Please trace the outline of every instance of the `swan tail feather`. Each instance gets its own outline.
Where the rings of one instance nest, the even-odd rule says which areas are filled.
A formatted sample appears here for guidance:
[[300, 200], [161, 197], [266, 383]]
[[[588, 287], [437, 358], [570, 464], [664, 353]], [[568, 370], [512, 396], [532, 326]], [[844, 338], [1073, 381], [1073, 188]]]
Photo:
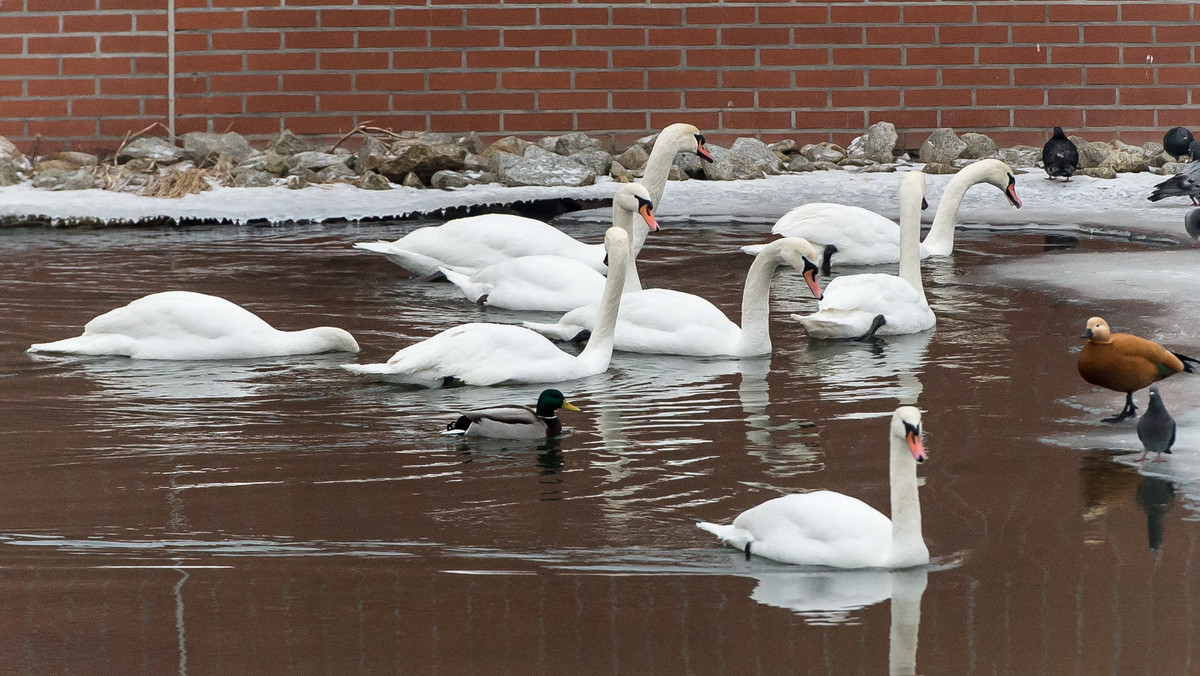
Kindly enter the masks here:
[[748, 245], [740, 247], [741, 251], [747, 254], [752, 255], [756, 255], [764, 249], [766, 245]]
[[745, 551], [748, 546], [754, 541], [754, 537], [748, 530], [731, 525], [716, 524], [708, 522], [698, 522], [697, 527], [710, 533], [716, 536], [724, 543], [733, 548]]
[[447, 280], [457, 286], [467, 299], [473, 302], [483, 303], [485, 298], [493, 289], [495, 285], [484, 283], [475, 283], [471, 281], [471, 276], [448, 267], [442, 266], [437, 269]]
[[578, 327], [573, 327], [561, 324], [540, 323], [525, 321], [521, 323], [523, 327], [534, 331], [552, 340], [565, 341], [573, 340], [580, 330]]

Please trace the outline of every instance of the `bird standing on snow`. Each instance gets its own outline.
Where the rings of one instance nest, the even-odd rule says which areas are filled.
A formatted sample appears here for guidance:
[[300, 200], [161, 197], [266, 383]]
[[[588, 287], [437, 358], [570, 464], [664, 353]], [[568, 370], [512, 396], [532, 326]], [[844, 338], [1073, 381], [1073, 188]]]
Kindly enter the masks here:
[[1105, 320], [1099, 317], [1093, 317], [1088, 320], [1086, 329], [1081, 337], [1088, 339], [1080, 353], [1077, 365], [1078, 371], [1085, 381], [1095, 385], [1126, 394], [1125, 406], [1117, 416], [1103, 419], [1102, 422], [1119, 422], [1136, 414], [1132, 393], [1181, 371], [1194, 372], [1193, 364], [1200, 364], [1200, 360], [1167, 350], [1155, 342], [1126, 333], [1113, 333]]
[[547, 389], [540, 394], [534, 409], [518, 405], [510, 405], [467, 411], [455, 421], [447, 425], [447, 433], [501, 439], [536, 440], [561, 436], [563, 428], [555, 413], [559, 409], [579, 412], [579, 408], [566, 401], [562, 392], [556, 389]]
[[1185, 217], [1185, 228], [1188, 234], [1193, 238], [1194, 246], [1200, 243], [1200, 209], [1192, 209]]
[[1048, 175], [1046, 180], [1052, 180], [1056, 177], [1064, 177], [1068, 183], [1078, 166], [1079, 160], [1078, 149], [1073, 142], [1068, 139], [1061, 127], [1055, 127], [1051, 138], [1045, 143], [1042, 153], [1043, 166]]
[[1176, 438], [1176, 424], [1173, 418], [1166, 410], [1157, 387], [1152, 385], [1149, 389], [1149, 401], [1146, 411], [1139, 420], [1137, 426], [1138, 437], [1145, 449], [1143, 456], [1137, 462], [1145, 461], [1149, 452], [1154, 451], [1158, 454], [1155, 462], [1162, 462], [1162, 453], [1171, 454], [1171, 448]]
[[1189, 197], [1194, 205], [1200, 205], [1200, 142], [1193, 141], [1188, 150], [1190, 161], [1182, 167], [1178, 173], [1164, 181], [1155, 185], [1152, 193], [1147, 199], [1152, 202], [1175, 196]]
[[1188, 154], [1190, 149], [1190, 144], [1194, 141], [1193, 134], [1186, 128], [1181, 126], [1177, 126], [1170, 129], [1164, 134], [1163, 141], [1163, 147], [1166, 152], [1173, 157], [1178, 158]]

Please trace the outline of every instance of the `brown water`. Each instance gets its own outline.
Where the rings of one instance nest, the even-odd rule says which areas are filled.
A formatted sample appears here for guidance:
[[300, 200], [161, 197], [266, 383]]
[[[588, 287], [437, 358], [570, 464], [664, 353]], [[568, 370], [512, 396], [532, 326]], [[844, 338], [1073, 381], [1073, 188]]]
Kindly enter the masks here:
[[[940, 319], [935, 333], [867, 345], [809, 343], [787, 313], [813, 307], [797, 274], [778, 277], [771, 359], [707, 360], [617, 354], [609, 373], [561, 386], [584, 413], [562, 414], [572, 432], [553, 448], [454, 441], [437, 433], [461, 408], [535, 398], [540, 386], [421, 391], [364, 382], [336, 367], [343, 362], [383, 360], [401, 346], [461, 321], [532, 317], [474, 307], [448, 285], [418, 284], [383, 259], [350, 249], [355, 240], [395, 237], [411, 226], [0, 231], [0, 568], [0, 673], [657, 674], [866, 674], [907, 673], [905, 653], [922, 674], [1179, 674], [1199, 671], [1195, 558], [1200, 528], [1173, 485], [1117, 463], [1095, 439], [1111, 431], [1094, 422], [1100, 413], [1064, 401], [1088, 389], [1075, 375], [1073, 349], [1090, 304], [971, 284], [971, 268], [1065, 246], [1100, 250], [1129, 245], [1103, 241], [969, 233], [952, 260], [927, 266], [927, 289]], [[744, 559], [694, 527], [696, 520], [724, 521], [779, 492], [831, 487], [887, 510], [886, 425], [890, 411], [919, 392], [930, 459], [921, 469], [925, 535], [936, 564], [914, 573], [812, 571]], [[168, 289], [202, 290], [238, 302], [283, 329], [330, 323], [352, 331], [364, 347], [362, 354], [192, 364], [27, 355], [28, 344], [77, 334], [88, 318], [148, 293]], [[735, 316], [748, 259], [736, 246], [766, 239], [767, 225], [667, 225], [641, 257], [645, 283], [698, 291]], [[1139, 309], [1112, 308], [1109, 321], [1130, 325]], [[1161, 553], [1148, 547], [1148, 522], [1161, 523]], [[601, 229], [578, 222], [567, 229], [595, 242]], [[1116, 411], [1120, 395], [1095, 400]]]

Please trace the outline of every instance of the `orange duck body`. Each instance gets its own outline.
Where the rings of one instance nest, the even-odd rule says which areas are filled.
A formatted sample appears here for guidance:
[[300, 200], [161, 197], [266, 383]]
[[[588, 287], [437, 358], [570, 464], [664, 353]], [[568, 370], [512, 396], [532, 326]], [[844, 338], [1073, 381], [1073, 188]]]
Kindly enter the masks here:
[[1171, 352], [1155, 342], [1126, 333], [1112, 333], [1108, 325], [1102, 318], [1094, 317], [1089, 320], [1083, 337], [1088, 339], [1079, 356], [1077, 367], [1079, 373], [1088, 383], [1127, 394], [1126, 407], [1118, 417], [1107, 421], [1116, 421], [1132, 416], [1136, 408], [1132, 403], [1132, 393], [1179, 372], [1192, 370], [1185, 361], [1195, 361], [1188, 357]]

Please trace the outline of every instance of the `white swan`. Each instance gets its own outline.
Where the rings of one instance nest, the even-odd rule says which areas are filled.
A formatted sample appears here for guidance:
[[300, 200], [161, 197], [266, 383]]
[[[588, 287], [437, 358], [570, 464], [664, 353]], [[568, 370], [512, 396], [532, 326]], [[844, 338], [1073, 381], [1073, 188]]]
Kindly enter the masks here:
[[[539, 255], [507, 259], [481, 269], [472, 275], [464, 275], [444, 267], [440, 269], [447, 279], [458, 287], [468, 299], [479, 304], [513, 310], [546, 311], [567, 311], [600, 301], [605, 283], [605, 276], [581, 261], [561, 256]], [[630, 261], [634, 260], [643, 246], [649, 232], [659, 228], [652, 214], [653, 206], [649, 190], [638, 184], [632, 184], [630, 189], [638, 201], [640, 218], [630, 219], [631, 237]], [[623, 291], [627, 293], [642, 290], [635, 264], [631, 262], [626, 273]]]
[[826, 491], [787, 495], [769, 500], [738, 515], [729, 526], [702, 522], [697, 526], [715, 535], [732, 547], [783, 563], [848, 568], [903, 568], [927, 564], [930, 555], [922, 537], [916, 466], [927, 458], [921, 439], [921, 413], [916, 407], [901, 406], [892, 415], [890, 426], [890, 453], [891, 519], [860, 500], [838, 493]]
[[359, 352], [359, 346], [349, 332], [333, 327], [320, 327], [297, 331], [279, 331], [250, 311], [220, 297], [185, 291], [169, 291], [152, 294], [93, 318], [86, 324], [82, 335], [50, 343], [33, 344], [28, 351], [90, 355], [112, 355], [143, 359], [174, 360], [241, 359], [340, 351]]
[[[342, 365], [348, 370], [386, 381], [436, 387], [456, 383], [485, 386], [503, 383], [534, 383], [563, 381], [602, 373], [608, 369], [613, 348], [612, 338], [623, 286], [629, 247], [628, 235], [620, 226], [613, 226], [605, 234], [605, 245], [613, 268], [607, 279], [601, 304], [601, 318], [589, 344], [576, 356], [564, 352], [543, 336], [520, 326], [482, 323], [471, 323], [451, 328], [399, 351], [384, 364]], [[632, 219], [639, 205], [632, 189], [635, 184], [624, 184], [614, 197], [614, 222]]]
[[[895, 222], [874, 212], [860, 207], [831, 203], [810, 203], [793, 208], [778, 220], [772, 228], [774, 235], [803, 237], [822, 249], [822, 271], [828, 275], [831, 257], [839, 264], [866, 265], [894, 263], [900, 260], [899, 232]], [[986, 182], [999, 188], [1016, 208], [1020, 208], [1021, 202], [1016, 193], [1014, 174], [1007, 164], [997, 159], [984, 159], [969, 165], [953, 176], [947, 184], [930, 229], [920, 247], [920, 259], [932, 256], [949, 256], [953, 250], [957, 213], [967, 190], [973, 185]], [[748, 253], [755, 253], [757, 247], [744, 247]]]
[[810, 337], [825, 339], [858, 338], [865, 341], [875, 335], [897, 335], [915, 333], [934, 327], [936, 319], [925, 297], [922, 285], [919, 252], [920, 205], [925, 189], [924, 173], [910, 171], [901, 182], [901, 256], [898, 276], [876, 273], [839, 276], [829, 283], [818, 305], [818, 312], [810, 315], [791, 315], [802, 322]]
[[[605, 271], [603, 245], [583, 243], [541, 221], [513, 215], [488, 214], [449, 221], [443, 225], [420, 228], [393, 242], [380, 241], [355, 243], [354, 247], [382, 254], [394, 263], [422, 276], [432, 275], [444, 268], [469, 276], [483, 268], [509, 258], [532, 255], [556, 255], [579, 260], [599, 272]], [[704, 138], [692, 124], [676, 123], [665, 128], [659, 135], [645, 166], [641, 182], [650, 192], [650, 201], [658, 206], [675, 156], [678, 152], [692, 152], [711, 162], [713, 157], [704, 146]]]
[[[767, 245], [756, 257], [747, 275], [743, 293], [741, 326], [733, 322], [712, 303], [696, 295], [665, 289], [651, 289], [625, 294], [622, 298], [615, 331], [615, 349], [624, 351], [701, 356], [751, 356], [769, 354], [771, 350], [769, 330], [769, 293], [774, 272], [779, 265], [787, 264], [801, 271], [814, 296], [820, 299], [821, 291], [817, 281], [817, 250], [803, 238], [781, 238]], [[523, 323], [526, 327], [558, 340], [573, 340], [596, 325], [599, 312], [595, 304], [569, 311], [555, 324]]]

